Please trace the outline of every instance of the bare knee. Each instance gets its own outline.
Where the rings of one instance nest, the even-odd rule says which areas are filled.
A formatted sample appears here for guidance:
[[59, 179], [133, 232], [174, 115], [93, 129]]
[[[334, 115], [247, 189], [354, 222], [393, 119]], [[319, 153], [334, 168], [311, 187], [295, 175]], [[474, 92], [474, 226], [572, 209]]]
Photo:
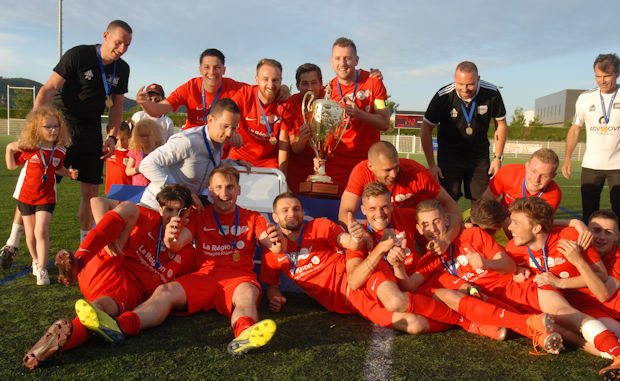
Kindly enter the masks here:
[[384, 307], [388, 310], [392, 312], [403, 312], [407, 311], [409, 305], [409, 301], [405, 294], [401, 292], [402, 293], [390, 295], [382, 300]]
[[393, 319], [393, 327], [402, 331], [406, 332], [410, 334], [419, 334], [428, 332], [429, 326], [428, 322], [426, 318], [420, 315], [409, 313], [395, 313]]

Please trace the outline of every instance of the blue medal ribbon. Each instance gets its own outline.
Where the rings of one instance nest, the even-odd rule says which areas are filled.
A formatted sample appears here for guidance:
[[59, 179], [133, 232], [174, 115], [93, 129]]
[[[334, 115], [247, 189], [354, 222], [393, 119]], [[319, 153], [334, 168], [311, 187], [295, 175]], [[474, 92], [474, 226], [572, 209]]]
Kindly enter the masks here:
[[613, 103], [618, 92], [618, 87], [612, 97], [608, 108], [606, 109], [602, 93], [599, 92], [602, 107], [603, 115], [606, 124], [610, 123], [609, 122], [609, 121], [612, 109]]
[[[270, 124], [262, 106], [262, 104], [259, 98], [258, 92], [257, 90], [256, 96], [258, 104], [263, 116], [268, 133], [269, 136], [272, 137], [272, 128]], [[278, 107], [277, 105], [276, 108]]]
[[533, 254], [529, 247], [528, 248], [528, 253], [530, 257], [533, 261], [536, 266], [541, 273], [548, 272], [549, 272], [548, 263], [547, 259], [546, 246], [550, 236], [550, 234], [549, 234], [545, 241], [545, 242], [542, 248], [542, 259], [545, 267], [544, 272], [541, 266]]
[[211, 103], [207, 112], [206, 109], [206, 103], [205, 96], [206, 98], [205, 92], [206, 92], [204, 88], [204, 78], [201, 87], [202, 102], [203, 112], [203, 120], [204, 124], [207, 124], [207, 116], [210, 114], [211, 108], [216, 101], [217, 101], [219, 97], [223, 87], [223, 83], [221, 84], [215, 97]]
[[468, 113], [464, 104], [462, 100], [460, 100], [461, 109], [462, 109], [465, 118], [469, 128], [470, 126], [471, 128], [471, 123], [473, 116], [475, 108], [476, 103], [475, 100], [472, 102], [470, 112]]
[[[375, 233], [370, 225], [370, 223], [367, 223], [366, 226], [367, 230], [368, 229], [372, 236], [375, 240], [377, 244], [380, 242], [378, 238], [375, 235]], [[389, 261], [387, 259], [386, 253], [385, 255], [384, 253], [383, 258], [389, 265]], [[391, 221], [390, 221], [387, 228], [390, 229], [391, 227]], [[391, 267], [391, 264], [390, 265]]]
[[305, 228], [305, 223], [304, 225], [303, 223], [301, 232], [298, 238], [297, 247], [297, 251], [293, 254], [296, 254], [294, 256], [286, 250], [286, 255], [288, 258], [292, 266], [293, 272], [293, 277], [295, 273], [297, 266], [299, 253], [301, 249], [301, 247], [303, 235]]
[[[522, 189], [522, 197], [527, 197], [526, 192], [526, 190], [525, 179], [523, 180]], [[535, 197], [539, 198], [543, 195], [546, 190], [548, 186], [548, 185], [544, 187]]]
[[[359, 71], [356, 70], [356, 77], [354, 89], [353, 94], [353, 100], [355, 103], [356, 99], [356, 95], [359, 79]], [[340, 84], [338, 80], [336, 80], [337, 86], [338, 91], [341, 99], [339, 100], [344, 101], [344, 98], [342, 93]]]
[[106, 93], [106, 97], [109, 97], [111, 92], [112, 85], [115, 75], [116, 69], [116, 65], [117, 61], [114, 61], [113, 72], [110, 82], [107, 81], [106, 75], [102, 59], [100, 52], [101, 45], [97, 45], [97, 54], [100, 65], [101, 74], [105, 92]]
[[160, 225], [157, 243], [156, 252], [156, 256], [155, 269], [159, 269], [162, 265], [166, 264], [172, 260], [176, 257], [177, 253], [175, 251], [174, 255], [165, 262], [164, 263], [160, 263], [159, 259], [160, 257], [160, 253], [162, 240], [163, 222]]
[[214, 218], [218, 226], [220, 232], [224, 237], [228, 243], [232, 246], [233, 250], [237, 251], [237, 247], [236, 245], [238, 238], [239, 216], [239, 210], [238, 206], [235, 205], [235, 231], [233, 234], [235, 237], [234, 242], [231, 242], [228, 238], [223, 230], [222, 226], [217, 216], [217, 214], [214, 207], [212, 210]]
[[209, 143], [209, 140], [207, 139], [206, 132], [207, 126], [205, 125], [202, 130], [203, 139], [204, 141], [214, 168], [217, 167], [215, 159]]
[[55, 146], [52, 147], [52, 150], [49, 161], [46, 164], [45, 157], [45, 156], [41, 146], [39, 146], [41, 159], [42, 163], [44, 167], [44, 172], [42, 176], [42, 183], [46, 183], [46, 182], [48, 178], [47, 171], [49, 166], [52, 162], [55, 150]]
[[449, 247], [450, 251], [450, 253], [452, 269], [451, 271], [450, 267], [441, 256], [439, 257], [445, 269], [451, 274], [458, 277], [458, 273], [456, 267], [455, 260], [454, 262], [453, 246], [451, 243]]

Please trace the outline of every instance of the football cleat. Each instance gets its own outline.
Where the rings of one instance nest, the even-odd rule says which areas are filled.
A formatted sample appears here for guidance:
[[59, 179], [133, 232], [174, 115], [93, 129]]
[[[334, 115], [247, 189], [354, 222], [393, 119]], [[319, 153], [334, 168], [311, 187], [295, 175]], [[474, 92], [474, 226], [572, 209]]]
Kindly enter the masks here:
[[614, 357], [613, 363], [610, 365], [600, 370], [599, 375], [602, 379], [607, 381], [616, 380], [620, 379], [620, 357]]
[[528, 331], [532, 336], [536, 331], [544, 334], [547, 333], [551, 333], [555, 332], [554, 326], [555, 322], [551, 314], [545, 313], [541, 313], [529, 316], [526, 322], [528, 327]]
[[81, 323], [88, 329], [97, 333], [107, 341], [114, 344], [121, 344], [124, 340], [125, 335], [119, 326], [116, 320], [106, 313], [83, 299], [79, 299], [75, 304], [75, 311]]
[[30, 369], [35, 369], [39, 364], [41, 362], [47, 359], [60, 350], [68, 342], [73, 330], [72, 322], [68, 319], [60, 319], [53, 323], [50, 327], [40, 339], [27, 353], [22, 360], [25, 366]]
[[499, 327], [472, 322], [467, 330], [467, 332], [479, 335], [488, 337], [494, 340], [501, 341], [505, 340], [507, 333], [507, 328]]
[[0, 265], [1, 265], [3, 269], [9, 269], [12, 265], [13, 261], [17, 254], [18, 250], [18, 248], [12, 246], [4, 245], [0, 251]]
[[263, 346], [268, 343], [275, 333], [276, 329], [276, 323], [270, 319], [266, 319], [252, 325], [244, 330], [242, 333], [228, 344], [228, 352], [233, 355], [239, 355], [245, 353], [250, 350]]
[[[535, 355], [541, 355], [552, 354], [559, 355], [560, 351], [564, 349], [562, 336], [558, 332], [548, 333], [544, 333], [536, 331], [532, 337], [532, 341], [534, 349], [528, 353]], [[547, 353], [539, 352], [539, 347], [544, 349]]]
[[65, 249], [61, 249], [56, 255], [55, 260], [55, 264], [59, 271], [58, 283], [62, 283], [68, 287], [76, 282], [78, 274], [83, 266], [81, 266], [81, 257], [74, 257], [73, 253]]

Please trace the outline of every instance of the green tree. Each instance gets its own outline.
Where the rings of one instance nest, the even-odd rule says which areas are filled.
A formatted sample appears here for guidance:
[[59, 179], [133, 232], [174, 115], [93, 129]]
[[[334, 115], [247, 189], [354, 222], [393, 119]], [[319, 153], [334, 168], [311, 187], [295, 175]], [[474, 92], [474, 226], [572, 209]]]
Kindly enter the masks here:
[[33, 106], [33, 100], [32, 91], [23, 89], [16, 89], [14, 97], [12, 98], [12, 102], [15, 106], [16, 109], [21, 110], [30, 110]]
[[525, 126], [525, 116], [523, 112], [523, 108], [522, 107], [518, 107], [516, 108], [515, 109], [513, 117], [512, 115], [512, 120], [509, 126], [511, 127], [516, 126]]
[[390, 113], [391, 114], [393, 114], [396, 110], [398, 108], [399, 104], [390, 99], [392, 95], [388, 95], [386, 102], [388, 109], [389, 107]]
[[529, 127], [544, 127], [544, 125], [540, 118], [539, 118], [537, 114], [531, 122], [530, 120]]

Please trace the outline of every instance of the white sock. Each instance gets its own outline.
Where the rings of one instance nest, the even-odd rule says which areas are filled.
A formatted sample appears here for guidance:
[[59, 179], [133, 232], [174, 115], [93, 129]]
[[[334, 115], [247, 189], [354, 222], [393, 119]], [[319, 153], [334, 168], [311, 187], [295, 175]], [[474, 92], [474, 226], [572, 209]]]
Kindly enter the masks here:
[[581, 328], [581, 332], [585, 340], [590, 343], [594, 344], [595, 337], [607, 329], [607, 328], [601, 321], [592, 319], [583, 324]]
[[24, 231], [24, 226], [19, 224], [13, 223], [12, 222], [12, 227], [10, 236], [7, 240], [6, 245], [18, 248], [20, 243], [21, 238]]
[[612, 355], [606, 352], [600, 352], [600, 356], [603, 358], [613, 360], [613, 359]]
[[80, 228], [80, 243], [84, 240], [89, 231], [90, 230], [81, 230]]

